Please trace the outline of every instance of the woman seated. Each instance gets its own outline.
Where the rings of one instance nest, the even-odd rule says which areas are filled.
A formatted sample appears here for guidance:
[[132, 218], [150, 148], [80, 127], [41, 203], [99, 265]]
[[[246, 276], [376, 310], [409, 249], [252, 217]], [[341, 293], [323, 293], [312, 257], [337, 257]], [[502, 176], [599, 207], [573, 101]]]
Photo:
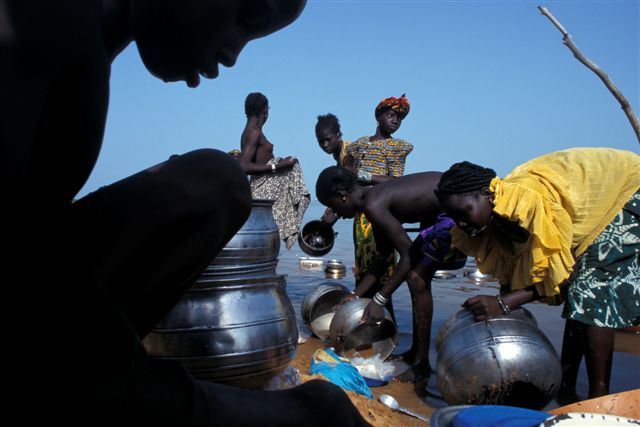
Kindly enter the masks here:
[[268, 118], [269, 106], [267, 97], [261, 93], [257, 92], [248, 95], [245, 101], [245, 113], [247, 117], [247, 122], [241, 137], [241, 151], [239, 161], [246, 174], [250, 175], [251, 194], [254, 199], [267, 199], [274, 200], [273, 215], [279, 230], [280, 237], [285, 243], [287, 249], [291, 249], [296, 241], [302, 219], [310, 201], [310, 194], [306, 187], [298, 160], [291, 156], [285, 158], [274, 157], [273, 150], [274, 146], [265, 136], [262, 129]]

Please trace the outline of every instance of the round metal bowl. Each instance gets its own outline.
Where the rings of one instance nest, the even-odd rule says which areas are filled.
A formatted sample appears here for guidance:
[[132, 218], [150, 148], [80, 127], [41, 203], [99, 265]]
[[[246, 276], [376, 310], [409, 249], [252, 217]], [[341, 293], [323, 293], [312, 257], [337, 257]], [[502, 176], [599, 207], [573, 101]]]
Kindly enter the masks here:
[[562, 375], [562, 370], [558, 356], [549, 340], [537, 326], [536, 320], [528, 310], [521, 308], [513, 311], [508, 315], [500, 316], [476, 323], [472, 312], [468, 310], [459, 311], [443, 325], [436, 337], [438, 386], [445, 401], [451, 405], [472, 405], [490, 404], [516, 406], [534, 409], [540, 409], [546, 406], [558, 391]]
[[434, 274], [434, 278], [444, 280], [455, 278], [457, 275], [456, 271], [448, 270], [437, 270]]
[[335, 313], [334, 308], [340, 302], [342, 298], [350, 293], [348, 289], [343, 285], [326, 282], [318, 285], [311, 289], [304, 298], [301, 304], [301, 316], [303, 321], [316, 336], [322, 339], [329, 339], [329, 331], [330, 325]]
[[368, 325], [360, 321], [367, 305], [372, 301], [368, 298], [360, 298], [348, 302], [338, 309], [331, 322], [329, 334], [331, 343], [339, 354], [350, 358], [357, 357], [368, 358], [379, 355], [383, 360], [392, 353], [397, 343], [397, 327], [386, 307], [384, 311], [386, 316], [378, 325]]
[[335, 240], [336, 233], [333, 230], [332, 226], [320, 220], [312, 220], [305, 224], [298, 235], [298, 242], [301, 249], [308, 255], [316, 257], [322, 256], [328, 253], [333, 247]]
[[490, 274], [486, 274], [482, 273], [479, 269], [472, 269], [466, 272], [465, 271], [465, 275], [470, 281], [477, 282], [495, 281], [495, 280]]

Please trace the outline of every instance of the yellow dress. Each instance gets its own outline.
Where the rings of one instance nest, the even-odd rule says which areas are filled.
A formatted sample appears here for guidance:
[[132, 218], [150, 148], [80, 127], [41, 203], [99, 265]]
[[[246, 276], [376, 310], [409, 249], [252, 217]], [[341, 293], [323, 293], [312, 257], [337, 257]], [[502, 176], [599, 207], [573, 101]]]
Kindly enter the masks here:
[[539, 294], [546, 297], [552, 297], [560, 293], [559, 285], [570, 277], [575, 261], [605, 228], [640, 187], [640, 156], [634, 152], [605, 148], [575, 148], [548, 154], [532, 160], [517, 167], [503, 179], [495, 178], [491, 181], [490, 189], [495, 195], [493, 213], [518, 224], [530, 234], [525, 244], [513, 246], [512, 251], [505, 248], [492, 232], [472, 238], [456, 227], [452, 231], [453, 245], [468, 255], [474, 256], [480, 270], [497, 278], [501, 284], [508, 285], [514, 290], [535, 285]]

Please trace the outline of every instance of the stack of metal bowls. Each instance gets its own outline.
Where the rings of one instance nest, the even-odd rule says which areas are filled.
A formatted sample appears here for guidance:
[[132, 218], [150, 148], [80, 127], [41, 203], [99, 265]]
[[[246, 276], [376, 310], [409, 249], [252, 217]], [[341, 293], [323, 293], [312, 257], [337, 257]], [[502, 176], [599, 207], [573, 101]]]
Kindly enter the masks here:
[[249, 388], [260, 388], [274, 376], [283, 371], [294, 357], [297, 344], [298, 334], [295, 313], [286, 291], [286, 276], [275, 273], [280, 246], [279, 232], [272, 213], [273, 200], [254, 200], [251, 214], [243, 226], [227, 244], [196, 281], [193, 286], [159, 324], [143, 340], [144, 346], [151, 357], [179, 360], [195, 378]]
[[539, 328], [533, 315], [527, 309], [519, 308], [508, 315], [500, 316], [476, 323], [472, 312], [468, 310], [460, 311], [447, 321], [439, 331], [436, 338], [438, 384], [444, 400], [453, 405], [473, 405], [490, 404], [516, 406], [534, 409], [541, 409], [546, 406], [558, 391], [563, 373], [558, 356], [552, 344]]
[[314, 287], [304, 298], [301, 305], [301, 316], [304, 323], [316, 336], [322, 339], [328, 339], [330, 326], [332, 320], [334, 316], [336, 307], [345, 296], [351, 294], [345, 286], [329, 282], [324, 282]]
[[326, 278], [339, 279], [346, 277], [346, 268], [344, 264], [340, 261], [333, 259], [335, 260], [330, 260], [325, 263], [325, 268], [324, 270]]
[[377, 324], [371, 325], [360, 322], [366, 307], [372, 300], [368, 298], [360, 298], [348, 302], [341, 306], [334, 315], [330, 325], [329, 335], [332, 344], [341, 355], [351, 358], [358, 356], [364, 358], [368, 358], [378, 355], [384, 360], [392, 353], [397, 343], [397, 327], [386, 307], [384, 310], [385, 316], [383, 320]]

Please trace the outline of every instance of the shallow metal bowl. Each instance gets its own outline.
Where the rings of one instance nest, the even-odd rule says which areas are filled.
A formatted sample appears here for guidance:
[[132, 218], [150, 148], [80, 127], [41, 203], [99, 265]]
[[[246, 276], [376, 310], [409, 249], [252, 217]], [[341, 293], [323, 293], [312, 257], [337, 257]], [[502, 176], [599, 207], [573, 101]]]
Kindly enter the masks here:
[[397, 343], [397, 327], [386, 307], [384, 311], [385, 317], [378, 325], [369, 325], [361, 322], [362, 316], [366, 307], [372, 300], [368, 298], [360, 298], [348, 302], [338, 309], [331, 322], [329, 334], [332, 344], [341, 355], [351, 358], [357, 356], [368, 358], [377, 355], [384, 359], [392, 353]]
[[444, 280], [455, 278], [457, 275], [456, 271], [448, 270], [437, 270], [434, 274], [434, 278]]
[[479, 269], [473, 269], [466, 272], [465, 271], [465, 275], [469, 280], [478, 282], [491, 281], [495, 281], [495, 277], [494, 279], [490, 274], [486, 274], [482, 273]]
[[298, 242], [301, 249], [308, 255], [317, 257], [327, 254], [333, 247], [335, 240], [336, 233], [333, 230], [332, 226], [319, 220], [312, 220], [305, 224], [298, 235]]
[[301, 316], [303, 321], [316, 336], [322, 339], [329, 339], [329, 330], [331, 322], [335, 313], [334, 309], [344, 296], [350, 293], [348, 289], [343, 285], [326, 282], [314, 286], [305, 296], [301, 304]]

